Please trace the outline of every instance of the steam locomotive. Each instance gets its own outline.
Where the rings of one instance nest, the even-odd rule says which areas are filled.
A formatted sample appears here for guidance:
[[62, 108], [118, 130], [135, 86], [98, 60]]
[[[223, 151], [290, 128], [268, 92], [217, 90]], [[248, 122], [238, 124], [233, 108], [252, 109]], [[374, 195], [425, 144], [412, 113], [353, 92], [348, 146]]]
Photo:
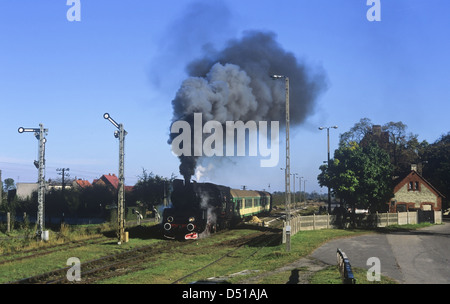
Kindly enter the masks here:
[[239, 190], [211, 183], [200, 183], [177, 179], [173, 183], [173, 190], [171, 195], [172, 207], [165, 208], [163, 212], [162, 225], [163, 234], [166, 238], [191, 239], [197, 239], [202, 233], [205, 234], [230, 227], [246, 217], [270, 212], [272, 207], [272, 198], [269, 192], [259, 191]]

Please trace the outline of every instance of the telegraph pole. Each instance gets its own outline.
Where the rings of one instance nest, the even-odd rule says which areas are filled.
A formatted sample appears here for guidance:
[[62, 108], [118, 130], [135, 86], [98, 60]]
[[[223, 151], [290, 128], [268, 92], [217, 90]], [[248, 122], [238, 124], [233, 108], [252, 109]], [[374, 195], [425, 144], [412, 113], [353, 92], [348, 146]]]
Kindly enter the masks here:
[[[335, 126], [329, 127], [319, 127], [319, 130], [322, 130], [327, 129], [327, 170], [331, 169], [330, 168], [330, 141], [329, 132], [330, 128], [338, 129], [337, 128], [339, 127], [336, 125]], [[328, 185], [328, 213], [331, 213], [331, 197], [330, 188]]]
[[65, 185], [65, 176], [69, 177], [69, 173], [67, 173], [65, 172], [71, 170], [68, 168], [57, 168], [56, 171], [60, 172], [56, 174], [61, 175], [62, 175], [62, 190], [64, 193]]
[[118, 244], [120, 245], [124, 240], [125, 235], [124, 228], [125, 230], [124, 213], [125, 198], [124, 185], [124, 145], [125, 137], [127, 133], [124, 129], [123, 124], [119, 124], [112, 119], [108, 113], [104, 113], [103, 117], [111, 122], [118, 130], [114, 132], [115, 137], [119, 139], [119, 167], [118, 204]]
[[39, 124], [40, 128], [26, 128], [20, 127], [18, 130], [19, 133], [28, 132], [34, 132], [35, 137], [39, 140], [39, 161], [37, 162], [38, 170], [38, 208], [37, 219], [38, 229], [37, 234], [43, 241], [44, 237], [43, 234], [45, 226], [44, 208], [45, 194], [45, 146], [46, 140], [45, 135], [47, 135], [48, 129], [44, 129], [43, 124]]
[[3, 186], [1, 175], [2, 175], [2, 171], [0, 169], [0, 205], [2, 204], [2, 200]]
[[289, 92], [289, 79], [287, 76], [279, 75], [272, 75], [271, 77], [274, 79], [285, 79], [285, 92], [286, 114], [286, 157], [285, 180], [285, 191], [286, 213], [286, 251], [290, 252], [290, 237], [291, 233], [290, 218], [290, 206], [291, 202], [290, 185], [290, 144], [289, 133], [290, 125]]

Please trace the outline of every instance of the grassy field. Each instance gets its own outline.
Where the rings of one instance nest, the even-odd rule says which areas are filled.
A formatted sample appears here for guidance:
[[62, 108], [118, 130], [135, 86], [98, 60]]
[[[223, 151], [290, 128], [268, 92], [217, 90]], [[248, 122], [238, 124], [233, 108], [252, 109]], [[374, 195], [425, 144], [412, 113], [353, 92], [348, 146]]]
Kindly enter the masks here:
[[[365, 230], [337, 229], [306, 231], [299, 232], [291, 238], [291, 251], [286, 253], [285, 246], [278, 241], [264, 246], [258, 245], [245, 245], [234, 251], [237, 241], [242, 238], [257, 233], [258, 227], [247, 225], [243, 225], [238, 229], [223, 231], [207, 238], [186, 242], [162, 240], [149, 235], [147, 227], [139, 227], [130, 229], [130, 242], [118, 246], [113, 232], [105, 235], [110, 236], [103, 242], [75, 248], [58, 250], [50, 254], [13, 262], [6, 262], [0, 266], [0, 283], [16, 280], [52, 270], [65, 267], [67, 259], [71, 257], [77, 257], [83, 262], [143, 246], [165, 242], [172, 242], [173, 250], [158, 252], [155, 257], [155, 262], [145, 262], [134, 272], [99, 282], [105, 284], [170, 284], [183, 277], [189, 275], [177, 283], [188, 283], [196, 281], [202, 281], [212, 277], [219, 278], [230, 283], [241, 283], [255, 276], [262, 277], [254, 283], [261, 284], [285, 284], [289, 281], [292, 271], [276, 271], [281, 267], [287, 265], [307, 256], [315, 249], [324, 243], [335, 238], [349, 237], [374, 232]], [[21, 255], [20, 245], [25, 245], [21, 250], [42, 246], [51, 246], [58, 242], [66, 242], [98, 235], [102, 237], [106, 234], [97, 228], [87, 227], [76, 229], [65, 227], [66, 231], [51, 232], [51, 242], [38, 242], [20, 239], [8, 240], [2, 239], [0, 244], [4, 254], [8, 252], [13, 253], [12, 257]], [[310, 276], [309, 282], [317, 284], [340, 284], [341, 280], [336, 266], [330, 266]], [[366, 283], [366, 269], [354, 269], [357, 284]], [[395, 226], [384, 229], [380, 232], [397, 231], [401, 229], [414, 229], [421, 226]], [[221, 256], [225, 257], [201, 271], [196, 271], [202, 267], [208, 265]], [[388, 278], [382, 278], [381, 283], [396, 283]], [[296, 270], [300, 273], [307, 270], [300, 268]], [[0, 254], [0, 262], [4, 258]]]
[[[268, 273], [307, 255], [326, 241], [336, 238], [353, 236], [369, 232], [358, 230], [320, 230], [301, 232], [291, 238], [291, 251], [286, 253], [284, 244], [275, 244], [261, 248], [257, 248], [250, 246], [245, 246], [204, 270], [198, 272], [184, 279], [179, 283], [188, 283], [196, 281], [203, 281], [211, 277], [224, 278], [227, 283], [239, 283], [256, 274]], [[167, 284], [196, 270], [200, 267], [210, 264], [214, 260], [232, 250], [233, 246], [224, 245], [224, 237], [231, 241], [255, 232], [251, 229], [238, 229], [228, 231], [219, 238], [214, 237], [198, 240], [184, 247], [181, 251], [176, 250], [161, 257], [156, 264], [150, 265], [144, 270], [125, 276], [118, 277], [102, 282], [106, 283], [118, 283], [157, 284], [161, 283]], [[274, 277], [258, 283], [283, 284], [289, 280], [289, 273], [283, 277]], [[230, 274], [241, 273], [245, 273], [230, 278]]]

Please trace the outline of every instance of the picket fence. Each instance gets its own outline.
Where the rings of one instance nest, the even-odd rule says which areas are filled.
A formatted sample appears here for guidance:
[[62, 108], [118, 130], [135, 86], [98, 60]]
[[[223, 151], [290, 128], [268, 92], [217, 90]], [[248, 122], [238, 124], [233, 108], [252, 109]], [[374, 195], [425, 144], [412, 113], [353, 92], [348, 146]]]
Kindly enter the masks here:
[[[363, 214], [356, 214], [356, 223], [357, 227], [385, 227], [391, 225], [396, 225], [415, 224], [419, 223], [419, 211], [405, 211], [407, 212], [387, 213]], [[290, 232], [291, 236], [295, 235], [298, 231], [326, 229], [333, 229], [345, 227], [349, 225], [349, 222], [343, 223], [342, 216], [332, 215], [326, 214], [328, 215], [316, 215], [304, 216], [296, 215], [291, 217], [290, 222]], [[434, 214], [434, 223], [442, 223], [442, 211], [432, 211]], [[286, 231], [289, 230], [285, 222], [284, 224], [283, 231], [283, 244], [286, 240]]]

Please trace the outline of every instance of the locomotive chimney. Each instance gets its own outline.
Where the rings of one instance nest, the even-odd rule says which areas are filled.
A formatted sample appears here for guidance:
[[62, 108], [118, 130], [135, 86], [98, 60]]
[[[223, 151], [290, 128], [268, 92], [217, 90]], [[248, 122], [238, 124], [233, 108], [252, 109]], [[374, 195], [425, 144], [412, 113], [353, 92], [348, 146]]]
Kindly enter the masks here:
[[188, 176], [184, 176], [185, 187], [188, 187], [190, 184], [190, 177]]

